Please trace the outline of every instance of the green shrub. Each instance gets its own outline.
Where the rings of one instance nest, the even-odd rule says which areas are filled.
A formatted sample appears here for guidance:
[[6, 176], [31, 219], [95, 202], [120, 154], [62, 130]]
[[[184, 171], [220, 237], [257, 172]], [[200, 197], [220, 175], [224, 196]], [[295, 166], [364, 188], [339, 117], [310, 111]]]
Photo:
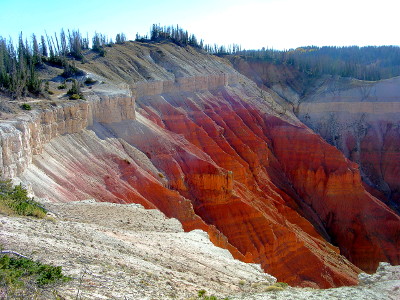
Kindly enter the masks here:
[[25, 284], [30, 283], [34, 284], [40, 287], [53, 283], [60, 282], [64, 282], [72, 279], [62, 274], [62, 266], [53, 266], [34, 261], [26, 258], [14, 258], [7, 255], [2, 255], [0, 258], [0, 286], [4, 286], [16, 288], [23, 287]]
[[62, 74], [61, 75], [62, 77], [67, 78], [75, 76], [80, 76], [84, 75], [84, 72], [76, 67], [75, 65], [72, 65], [68, 63], [67, 62], [64, 66], [64, 70]]
[[31, 106], [28, 104], [25, 103], [21, 105], [21, 108], [24, 110], [31, 110]]
[[84, 99], [83, 95], [81, 92], [81, 90], [79, 82], [77, 80], [73, 79], [71, 88], [67, 91], [67, 93], [70, 97], [68, 98], [72, 100]]
[[90, 85], [95, 83], [98, 81], [96, 80], [95, 80], [90, 77], [89, 77], [83, 82], [87, 85]]
[[69, 99], [72, 100], [77, 100], [81, 98], [80, 95], [76, 94], [71, 94], [73, 95], [70, 95]]
[[62, 90], [60, 89], [66, 89], [67, 87], [68, 86], [64, 83], [60, 85], [59, 84], [58, 89]]
[[79, 94], [80, 94], [81, 90], [80, 91], [80, 86], [77, 80], [72, 80], [72, 85], [71, 87], [67, 92], [68, 95]]
[[12, 214], [26, 216], [31, 216], [39, 218], [44, 218], [47, 212], [40, 204], [35, 201], [27, 196], [27, 190], [20, 185], [13, 187], [10, 180], [0, 180], [0, 213], [6, 214], [8, 215]]
[[100, 48], [98, 51], [100, 56], [103, 57], [105, 57], [106, 53], [106, 50], [104, 48]]
[[198, 291], [197, 298], [204, 300], [229, 300], [229, 298], [228, 297], [224, 298], [223, 299], [213, 295], [209, 296], [206, 295], [207, 292], [203, 289]]

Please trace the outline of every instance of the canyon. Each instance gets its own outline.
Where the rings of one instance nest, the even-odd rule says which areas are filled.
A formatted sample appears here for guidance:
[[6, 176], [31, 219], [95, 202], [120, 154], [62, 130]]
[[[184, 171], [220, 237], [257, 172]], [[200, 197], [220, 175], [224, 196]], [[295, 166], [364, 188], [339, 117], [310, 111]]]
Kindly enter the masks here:
[[[332, 145], [326, 141], [333, 132], [318, 124], [331, 102], [315, 92], [315, 98], [294, 104], [298, 99], [295, 83], [282, 88], [258, 87], [256, 83], [237, 71], [229, 61], [188, 47], [184, 48], [169, 43], [151, 44], [131, 42], [110, 48], [105, 58], [88, 53], [87, 63], [79, 67], [98, 83], [83, 90], [86, 100], [72, 101], [52, 99], [53, 104], [39, 109], [32, 100], [33, 111], [0, 120], [1, 149], [0, 166], [3, 176], [22, 182], [37, 198], [50, 203], [82, 201], [88, 199], [123, 204], [137, 203], [148, 209], [158, 209], [169, 218], [177, 218], [186, 232], [199, 229], [205, 231], [213, 244], [229, 250], [233, 257], [244, 262], [260, 264], [265, 272], [291, 285], [304, 287], [325, 288], [357, 284], [360, 271], [373, 272], [382, 261], [397, 265], [400, 259], [400, 216], [389, 206], [398, 202], [398, 159], [398, 130], [397, 119], [391, 123], [382, 120], [398, 104], [394, 101], [381, 113], [385, 116], [377, 119], [373, 132], [384, 132], [385, 139], [378, 139], [370, 132], [361, 137], [342, 134]], [[368, 119], [358, 109], [355, 114], [364, 120]], [[354, 112], [343, 105], [343, 110], [350, 114]], [[353, 116], [344, 115], [343, 119], [350, 120]]]
[[290, 66], [276, 65], [261, 61], [248, 61], [238, 58], [232, 58], [231, 60], [237, 70], [255, 81], [260, 88], [276, 93], [286, 100], [287, 104], [291, 106], [297, 117], [305, 124], [321, 136], [330, 144], [339, 149], [348, 158], [359, 165], [364, 185], [369, 192], [399, 213], [399, 189], [397, 176], [400, 165], [398, 143], [399, 138], [398, 129], [400, 120], [398, 114], [400, 108], [398, 102], [400, 90], [399, 86], [400, 78], [396, 77], [377, 81], [365, 81], [349, 78], [326, 75], [319, 78], [311, 78]]

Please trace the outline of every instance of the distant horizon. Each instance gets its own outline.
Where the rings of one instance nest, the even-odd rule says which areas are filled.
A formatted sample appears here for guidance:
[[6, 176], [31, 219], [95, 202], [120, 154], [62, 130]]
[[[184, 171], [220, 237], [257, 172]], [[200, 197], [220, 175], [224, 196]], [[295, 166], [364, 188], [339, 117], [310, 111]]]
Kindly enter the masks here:
[[68, 5], [47, 0], [38, 3], [27, 0], [16, 1], [12, 0], [2, 0], [0, 7], [0, 36], [7, 39], [11, 38], [16, 42], [20, 31], [28, 41], [33, 33], [37, 36], [44, 35], [46, 30], [49, 35], [59, 34], [61, 29], [79, 30], [84, 37], [88, 33], [90, 37], [96, 32], [101, 33], [114, 40], [117, 33], [124, 33], [128, 40], [134, 40], [137, 33], [143, 36], [148, 33], [152, 24], [159, 24], [163, 26], [179, 26], [203, 40], [205, 44], [224, 46], [235, 44], [240, 45], [242, 49], [251, 50], [265, 49], [284, 50], [295, 49], [299, 47], [314, 46], [320, 47], [327, 46], [338, 47], [349, 46], [400, 46], [400, 41], [394, 32], [398, 26], [396, 13], [397, 3], [393, 0], [372, 1], [350, 0], [325, 1], [305, 0], [301, 2], [293, 0], [249, 0], [245, 2], [237, 0], [226, 0], [214, 1], [208, 0], [188, 2], [180, 0], [163, 1], [155, 0], [149, 5], [140, 1], [121, 0], [112, 2], [88, 0], [81, 3], [75, 0], [70, 0]]

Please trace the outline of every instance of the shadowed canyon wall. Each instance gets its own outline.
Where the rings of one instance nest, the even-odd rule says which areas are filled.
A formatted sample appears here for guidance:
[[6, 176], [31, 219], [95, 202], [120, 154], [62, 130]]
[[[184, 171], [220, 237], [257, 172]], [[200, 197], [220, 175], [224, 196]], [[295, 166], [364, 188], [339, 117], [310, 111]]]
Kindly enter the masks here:
[[258, 60], [247, 61], [238, 57], [231, 57], [230, 59], [237, 70], [254, 80], [260, 88], [276, 93], [290, 103], [300, 120], [319, 134], [328, 142], [338, 148], [350, 159], [359, 165], [364, 184], [368, 191], [399, 213], [400, 209], [400, 188], [398, 179], [400, 172], [400, 159], [398, 143], [400, 136], [398, 130], [400, 122], [399, 114], [400, 104], [400, 78], [395, 78], [373, 82], [363, 81], [347, 78], [327, 76], [317, 79], [311, 79], [292, 67], [284, 65], [276, 65], [272, 63]]
[[[239, 74], [225, 60], [172, 45], [139, 45], [131, 43], [125, 48], [118, 46], [110, 50], [109, 59], [120, 58], [111, 68], [101, 59], [88, 66], [87, 70], [130, 85], [130, 94], [110, 85], [97, 85], [87, 95], [88, 101], [66, 104], [51, 110], [23, 116], [17, 121], [3, 122], [1, 127], [2, 147], [2, 172], [9, 177], [17, 176], [30, 185], [36, 196], [55, 201], [73, 201], [93, 198], [103, 201], [126, 203], [140, 203], [146, 207], [159, 209], [169, 217], [175, 217], [181, 221], [185, 230], [204, 229], [214, 243], [228, 249], [235, 257], [244, 261], [260, 263], [265, 271], [288, 283], [301, 286], [328, 287], [356, 283], [357, 266], [368, 271], [374, 270], [380, 260], [399, 264], [400, 218], [364, 189], [357, 165], [346, 159], [344, 155], [305, 126], [285, 107], [276, 102], [277, 96], [259, 90], [254, 83]], [[354, 265], [339, 253], [345, 255]]]
[[400, 183], [398, 179], [400, 172], [400, 101], [400, 77], [376, 82], [366, 82], [343, 80], [323, 83], [314, 94], [305, 98], [299, 106], [298, 113], [299, 118], [323, 137], [330, 143], [342, 151], [346, 156], [359, 165], [365, 183], [368, 190], [399, 213], [400, 209]]

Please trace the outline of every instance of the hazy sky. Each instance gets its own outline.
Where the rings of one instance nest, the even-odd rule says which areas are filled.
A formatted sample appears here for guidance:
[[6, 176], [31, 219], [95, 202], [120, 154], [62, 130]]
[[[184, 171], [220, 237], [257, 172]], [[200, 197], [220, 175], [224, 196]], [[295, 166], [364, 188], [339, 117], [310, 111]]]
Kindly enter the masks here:
[[134, 39], [137, 32], [142, 35], [146, 34], [153, 23], [164, 25], [179, 25], [207, 43], [225, 45], [236, 43], [247, 49], [266, 47], [277, 49], [287, 49], [307, 45], [360, 45], [400, 45], [399, 20], [400, 2], [396, 0], [239, 0], [174, 0], [170, 1], [148, 0], [137, 1], [133, 0], [52, 0], [0, 0], [0, 36], [16, 38], [21, 30], [26, 37], [34, 33], [41, 36], [45, 30], [50, 34], [59, 33], [60, 29], [79, 29], [84, 35], [87, 31], [90, 36], [96, 31], [114, 38], [117, 32], [124, 32], [129, 39]]

